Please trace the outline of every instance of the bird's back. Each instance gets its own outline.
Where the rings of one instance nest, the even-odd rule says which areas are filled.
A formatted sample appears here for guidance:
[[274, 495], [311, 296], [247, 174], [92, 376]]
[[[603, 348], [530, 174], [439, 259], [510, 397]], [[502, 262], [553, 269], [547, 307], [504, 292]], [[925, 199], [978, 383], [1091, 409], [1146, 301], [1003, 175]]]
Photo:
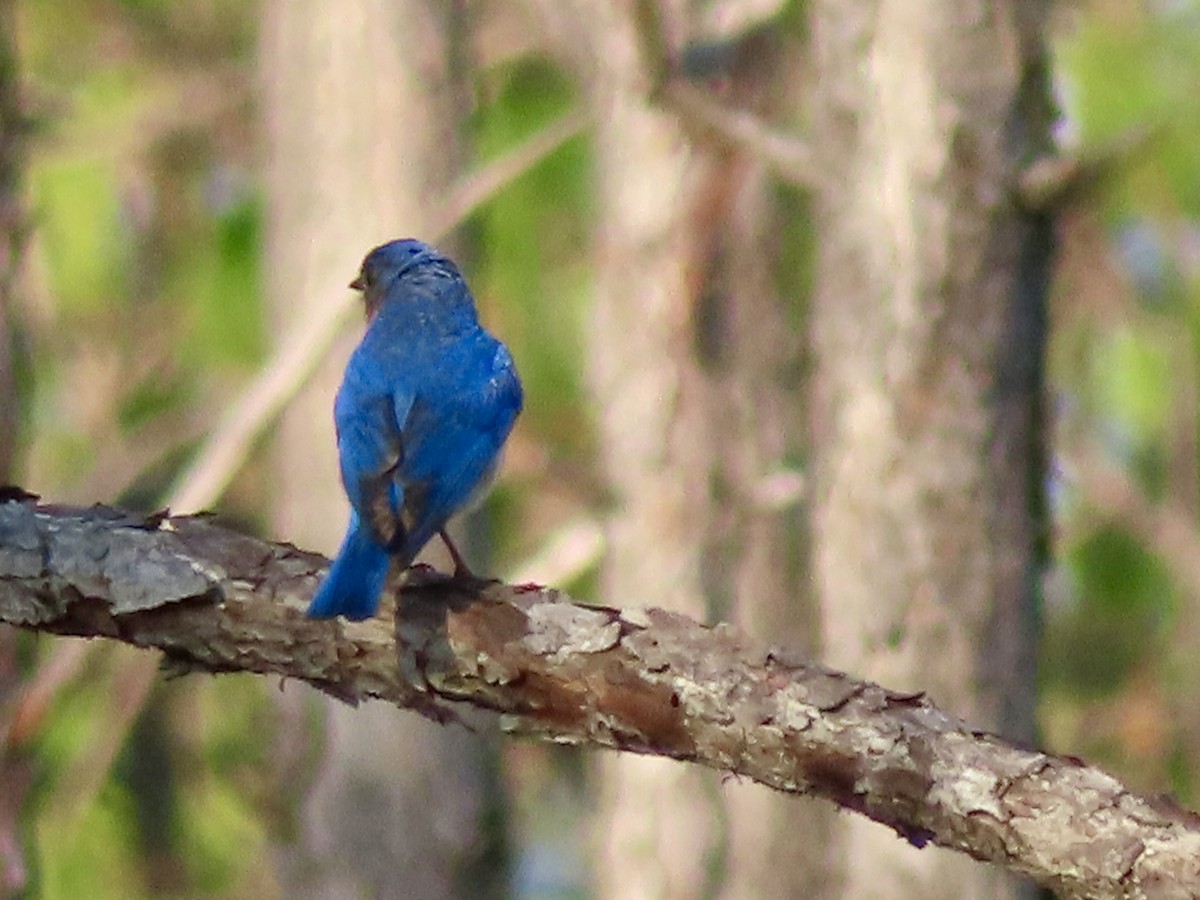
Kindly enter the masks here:
[[337, 413], [339, 433], [356, 427], [364, 414], [374, 418], [375, 412], [363, 412], [367, 397], [384, 394], [400, 413], [394, 420], [399, 443], [398, 462], [392, 477], [398, 516], [403, 511], [408, 535], [398, 556], [406, 566], [428, 540], [487, 483], [524, 399], [513, 361], [505, 346], [479, 325], [467, 287], [455, 271], [454, 277], [437, 277], [393, 285], [379, 307], [349, 365], [342, 391], [350, 385], [355, 402], [345, 402], [339, 393]]

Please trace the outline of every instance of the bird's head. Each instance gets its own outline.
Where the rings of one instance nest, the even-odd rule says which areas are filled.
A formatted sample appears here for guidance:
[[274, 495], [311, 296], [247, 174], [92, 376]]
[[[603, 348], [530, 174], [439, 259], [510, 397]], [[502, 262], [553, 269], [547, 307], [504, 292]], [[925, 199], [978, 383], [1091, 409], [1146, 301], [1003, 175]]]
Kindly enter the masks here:
[[349, 285], [353, 289], [361, 291], [364, 295], [367, 319], [371, 319], [377, 311], [387, 289], [397, 278], [426, 262], [442, 262], [445, 258], [433, 248], [419, 240], [408, 238], [393, 241], [379, 246], [370, 251], [364, 259], [359, 274]]

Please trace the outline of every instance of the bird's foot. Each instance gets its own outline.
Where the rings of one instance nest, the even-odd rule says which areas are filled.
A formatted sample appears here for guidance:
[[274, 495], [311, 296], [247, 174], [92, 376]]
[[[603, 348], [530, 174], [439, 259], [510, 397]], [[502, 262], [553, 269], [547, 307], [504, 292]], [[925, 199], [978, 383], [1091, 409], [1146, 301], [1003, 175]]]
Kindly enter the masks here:
[[481, 580], [471, 570], [444, 528], [438, 532], [452, 558], [454, 565], [453, 578], [460, 580], [468, 580], [477, 581]]

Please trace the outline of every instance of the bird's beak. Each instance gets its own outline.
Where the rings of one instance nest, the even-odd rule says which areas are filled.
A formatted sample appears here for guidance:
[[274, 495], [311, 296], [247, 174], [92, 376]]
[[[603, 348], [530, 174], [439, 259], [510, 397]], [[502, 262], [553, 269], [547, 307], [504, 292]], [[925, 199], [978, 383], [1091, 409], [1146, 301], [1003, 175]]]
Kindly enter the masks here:
[[366, 283], [362, 274], [359, 274], [349, 285], [350, 288], [355, 290], [362, 291], [366, 289]]

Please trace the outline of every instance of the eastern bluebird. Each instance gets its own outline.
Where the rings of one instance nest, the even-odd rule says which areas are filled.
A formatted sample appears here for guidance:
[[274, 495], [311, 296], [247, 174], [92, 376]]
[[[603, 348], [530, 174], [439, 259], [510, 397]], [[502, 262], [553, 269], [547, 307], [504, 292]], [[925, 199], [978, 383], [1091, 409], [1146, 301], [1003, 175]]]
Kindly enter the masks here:
[[507, 348], [479, 325], [472, 295], [454, 262], [420, 241], [405, 238], [382, 245], [368, 253], [351, 287], [364, 293], [367, 333], [350, 358], [334, 407], [342, 481], [352, 508], [346, 536], [308, 610], [309, 617], [362, 620], [374, 616], [391, 562], [406, 568], [435, 533], [441, 534], [454, 559], [456, 576], [468, 570], [443, 529], [448, 519], [486, 489], [499, 459], [499, 453], [522, 406], [522, 387]]

